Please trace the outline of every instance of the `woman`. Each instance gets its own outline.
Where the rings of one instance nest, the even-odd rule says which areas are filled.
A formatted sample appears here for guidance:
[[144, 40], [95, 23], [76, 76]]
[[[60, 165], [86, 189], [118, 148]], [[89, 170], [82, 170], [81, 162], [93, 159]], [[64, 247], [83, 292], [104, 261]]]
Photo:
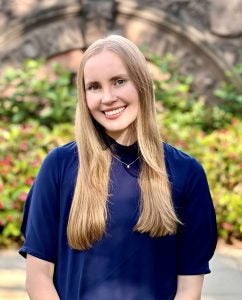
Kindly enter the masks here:
[[27, 199], [22, 226], [25, 241], [20, 253], [27, 258], [26, 277], [27, 291], [31, 299], [102, 300], [137, 300], [200, 299], [204, 274], [210, 272], [208, 262], [213, 255], [216, 244], [216, 226], [214, 210], [205, 174], [200, 164], [190, 156], [161, 141], [155, 119], [155, 113], [153, 84], [145, 59], [139, 50], [133, 43], [121, 36], [112, 35], [94, 42], [84, 53], [78, 74], [78, 100], [76, 112], [76, 141], [55, 149], [47, 155]]

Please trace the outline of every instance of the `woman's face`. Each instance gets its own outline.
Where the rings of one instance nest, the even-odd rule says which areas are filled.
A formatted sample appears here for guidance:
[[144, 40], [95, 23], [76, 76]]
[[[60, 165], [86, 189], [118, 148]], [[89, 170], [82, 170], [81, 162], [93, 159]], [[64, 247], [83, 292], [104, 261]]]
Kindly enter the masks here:
[[128, 73], [124, 64], [118, 55], [108, 50], [104, 50], [88, 59], [84, 68], [84, 80], [87, 105], [92, 116], [98, 123], [104, 127], [106, 133], [120, 143], [129, 135], [132, 134], [130, 125], [136, 120], [139, 107], [139, 98], [137, 90]]

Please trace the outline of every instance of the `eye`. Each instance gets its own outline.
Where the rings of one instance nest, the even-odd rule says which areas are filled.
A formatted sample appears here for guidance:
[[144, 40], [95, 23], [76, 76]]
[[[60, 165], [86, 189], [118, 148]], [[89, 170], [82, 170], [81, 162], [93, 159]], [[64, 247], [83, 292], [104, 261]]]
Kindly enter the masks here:
[[96, 82], [92, 83], [91, 83], [87, 86], [86, 90], [92, 91], [90, 90], [94, 91], [98, 90], [100, 87], [100, 85]]
[[124, 84], [126, 81], [125, 79], [118, 79], [115, 81], [115, 85], [119, 86]]

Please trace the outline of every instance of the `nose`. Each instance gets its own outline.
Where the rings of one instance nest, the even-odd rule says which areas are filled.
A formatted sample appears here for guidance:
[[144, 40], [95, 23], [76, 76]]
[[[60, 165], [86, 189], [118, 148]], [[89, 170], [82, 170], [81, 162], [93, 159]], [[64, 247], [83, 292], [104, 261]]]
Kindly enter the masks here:
[[104, 104], [108, 104], [113, 102], [116, 101], [117, 98], [113, 92], [111, 88], [107, 88], [103, 89], [103, 91], [101, 101]]

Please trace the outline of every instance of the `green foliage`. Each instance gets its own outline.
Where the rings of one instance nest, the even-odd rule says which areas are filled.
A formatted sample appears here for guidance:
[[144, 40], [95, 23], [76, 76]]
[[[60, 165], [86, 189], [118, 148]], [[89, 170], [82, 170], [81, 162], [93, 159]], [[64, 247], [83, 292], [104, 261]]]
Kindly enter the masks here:
[[34, 180], [43, 159], [49, 151], [58, 145], [66, 142], [72, 140], [72, 126], [67, 124], [60, 124], [51, 130], [44, 126], [40, 126], [37, 122], [30, 122], [23, 125], [15, 124], [7, 124], [0, 122], [0, 196], [0, 246], [8, 246], [15, 242], [19, 242], [20, 238], [20, 227], [23, 208], [27, 194]]
[[[206, 132], [210, 132], [228, 125], [231, 121], [234, 115], [241, 115], [242, 105], [242, 97], [234, 86], [230, 83], [221, 83], [221, 88], [215, 91], [215, 96], [223, 95], [225, 99], [231, 101], [225, 103], [221, 101], [221, 103], [216, 105], [211, 105], [205, 104], [203, 97], [198, 95], [195, 91], [193, 85], [193, 77], [189, 75], [184, 75], [179, 73], [179, 64], [173, 56], [169, 54], [167, 57], [160, 58], [160, 57], [153, 55], [150, 56], [150, 61], [154, 63], [159, 69], [162, 74], [161, 79], [154, 79], [156, 99], [162, 104], [163, 108], [164, 119], [169, 123], [174, 122], [178, 127], [189, 126], [195, 127]], [[237, 110], [238, 114], [233, 113]], [[232, 98], [236, 95], [235, 99]]]
[[0, 120], [16, 124], [20, 124], [29, 120], [37, 120], [39, 124], [47, 126], [51, 128], [56, 124], [65, 122], [69, 122], [73, 120], [75, 105], [75, 89], [72, 79], [73, 75], [56, 64], [51, 67], [44, 68], [44, 61], [40, 60], [36, 61], [32, 60], [26, 60], [22, 68], [16, 69], [10, 68], [6, 71], [6, 75], [0, 80]]
[[[229, 81], [225, 81], [221, 83], [219, 88], [215, 90], [215, 95], [222, 100], [220, 106], [227, 114], [241, 118], [242, 114], [242, 95], [241, 91], [237, 90], [239, 89]], [[241, 76], [242, 76], [242, 64], [237, 64], [234, 69], [237, 74]], [[226, 75], [229, 80], [232, 76], [231, 72], [227, 72]]]
[[199, 158], [206, 169], [211, 187], [214, 200], [216, 205], [218, 226], [220, 235], [230, 241], [231, 236], [242, 237], [242, 134], [242, 121], [235, 118], [230, 125], [223, 129], [213, 132], [201, 139], [200, 145], [194, 153]]
[[[72, 139], [72, 125], [75, 107], [75, 85], [72, 74], [56, 64], [48, 73], [44, 68], [44, 62], [27, 60], [21, 69], [9, 69], [0, 82], [0, 227], [0, 246], [8, 246], [15, 242], [20, 242], [20, 227], [23, 207], [26, 197], [46, 153], [55, 147]], [[215, 93], [221, 100], [221, 104], [214, 106], [209, 106], [205, 104], [202, 97], [197, 95], [194, 90], [192, 77], [179, 74], [179, 64], [172, 55], [168, 55], [162, 59], [155, 55], [150, 55], [150, 59], [160, 71], [155, 78], [155, 90], [159, 112], [157, 116], [163, 138], [172, 144], [196, 157], [202, 164], [206, 171], [216, 209], [219, 235], [229, 241], [233, 238], [242, 239], [242, 144], [241, 95], [235, 86], [228, 82], [223, 82]], [[241, 74], [242, 66], [238, 65], [236, 70]]]
[[[172, 144], [197, 158], [203, 166], [206, 172], [216, 210], [219, 235], [228, 241], [233, 237], [241, 239], [242, 235], [242, 134], [242, 120], [237, 119], [233, 119], [232, 123], [225, 128], [211, 132], [206, 134], [198, 129], [190, 126], [179, 128], [172, 123], [168, 124], [161, 129], [164, 137]], [[162, 124], [162, 120], [159, 122]]]
[[[198, 159], [205, 168], [210, 186], [216, 210], [217, 216], [218, 231], [220, 236], [230, 242], [233, 236], [242, 240], [242, 125], [242, 96], [239, 90], [230, 82], [221, 82], [219, 89], [215, 90], [215, 95], [221, 99], [220, 103], [213, 106], [209, 106], [205, 104], [201, 96], [199, 97], [194, 91], [191, 76], [186, 76], [179, 74], [178, 69], [179, 65], [171, 55], [166, 58], [162, 58], [155, 56], [151, 56], [151, 60], [158, 66], [162, 74], [161, 79], [155, 81], [155, 91], [158, 102], [158, 108], [160, 112], [157, 117], [160, 125], [160, 129], [165, 140], [189, 153]], [[242, 74], [242, 65], [235, 66], [238, 73]], [[232, 75], [227, 71], [227, 76]]]

